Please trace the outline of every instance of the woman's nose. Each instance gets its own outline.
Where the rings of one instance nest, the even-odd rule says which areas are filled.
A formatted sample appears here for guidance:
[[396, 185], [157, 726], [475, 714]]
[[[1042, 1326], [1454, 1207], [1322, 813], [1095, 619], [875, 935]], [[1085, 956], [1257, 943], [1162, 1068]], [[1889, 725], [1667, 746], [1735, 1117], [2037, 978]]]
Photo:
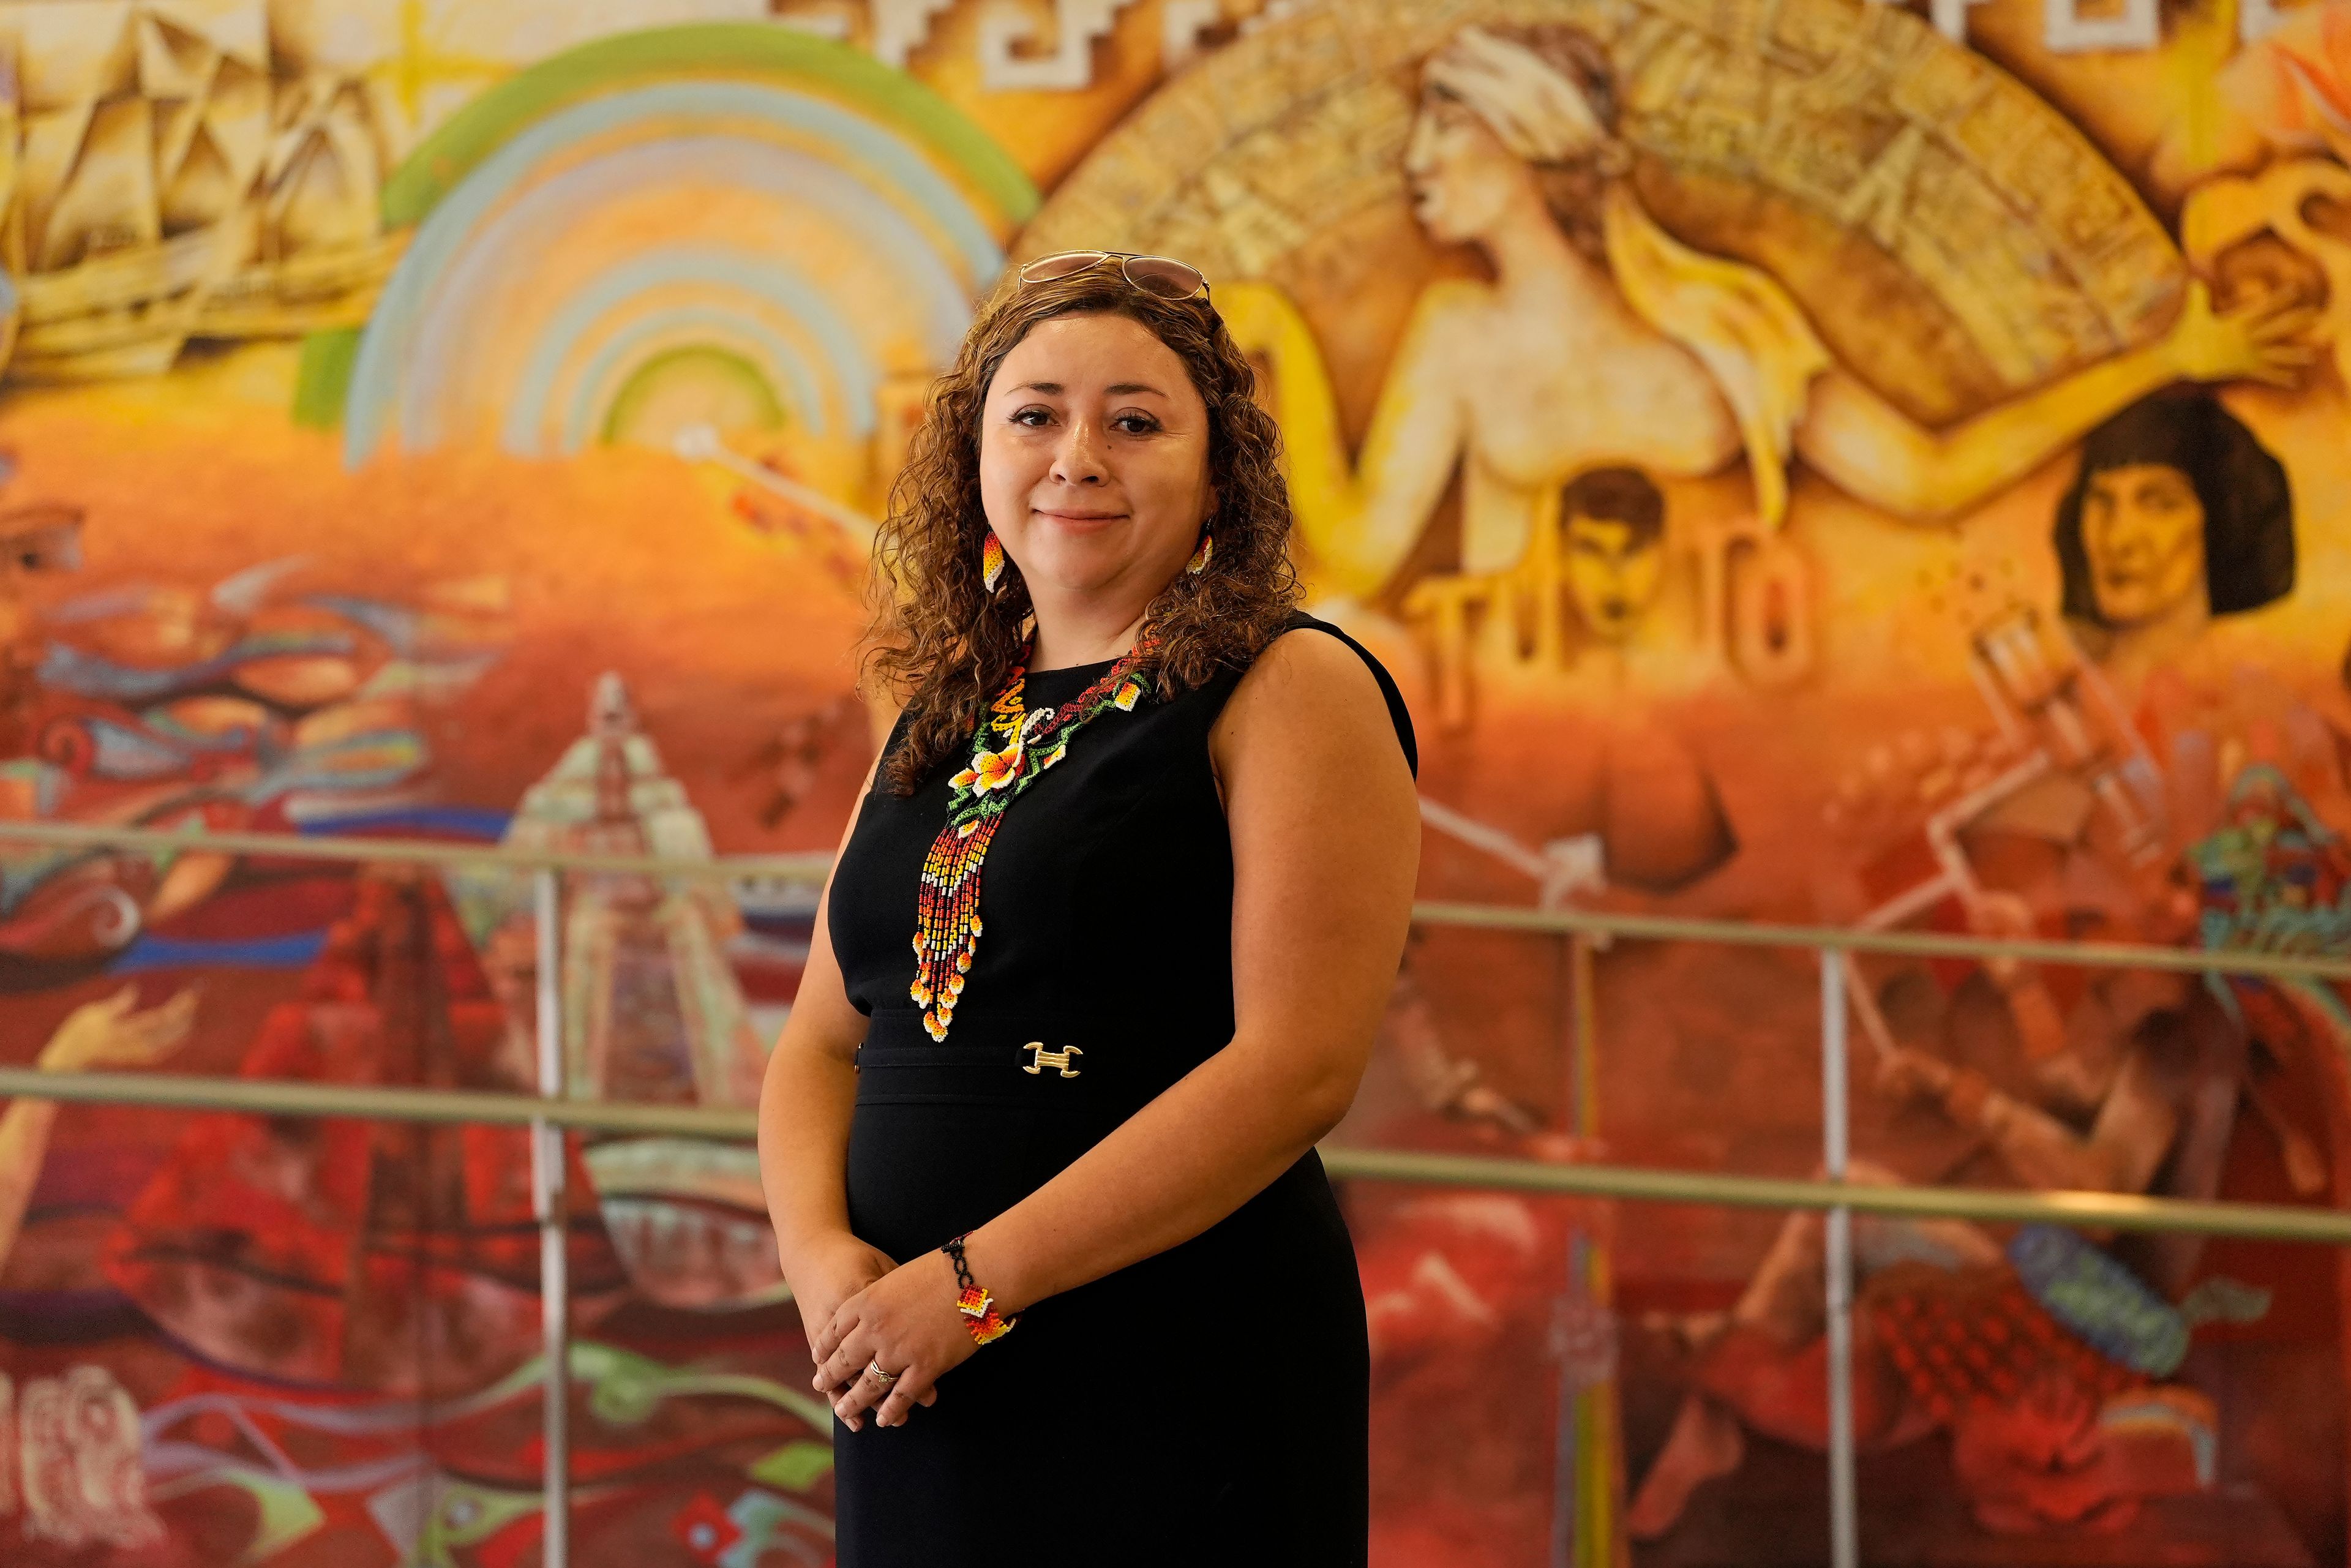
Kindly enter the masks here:
[[1102, 461], [1099, 441], [1089, 421], [1074, 420], [1068, 425], [1068, 433], [1055, 455], [1053, 476], [1065, 484], [1098, 484], [1106, 481], [1107, 472]]

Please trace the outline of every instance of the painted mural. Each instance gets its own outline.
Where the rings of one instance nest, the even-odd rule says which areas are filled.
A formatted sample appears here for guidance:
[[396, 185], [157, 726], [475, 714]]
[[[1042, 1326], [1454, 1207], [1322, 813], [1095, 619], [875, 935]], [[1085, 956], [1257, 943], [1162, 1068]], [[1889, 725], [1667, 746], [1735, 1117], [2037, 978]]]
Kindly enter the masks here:
[[[856, 675], [865, 550], [926, 388], [1008, 262], [1076, 246], [1175, 254], [1205, 268], [1281, 427], [1311, 597], [1398, 672], [1422, 727], [1428, 898], [2320, 954], [2351, 950], [2351, 5], [2316, 0], [0, 0], [0, 813], [19, 820], [510, 842], [683, 856], [830, 849], [882, 731]], [[538, 1245], [521, 1134], [15, 1103], [0, 1112], [0, 1560], [27, 1563], [510, 1566], [539, 1558]], [[1348, 1190], [1374, 1343], [1374, 1562], [1385, 1567], [1803, 1565], [1825, 1561], [1825, 1317], [1817, 1220], [1355, 1185]], [[1862, 1221], [1855, 1346], [1864, 1557], [1900, 1563], [2304, 1565], [2350, 1560], [2351, 1268], [2290, 1247]], [[12, 1063], [495, 1089], [531, 1083], [538, 934], [528, 885], [247, 854], [0, 852], [0, 1055]], [[2070, 968], [1867, 959], [1847, 966], [1856, 1155], [1866, 1179], [2351, 1203], [2351, 1000], [2326, 988]], [[1819, 961], [1806, 954], [1428, 929], [1416, 935], [1351, 1141], [1801, 1176], [1819, 1160]], [[743, 1151], [615, 1137], [571, 1150], [575, 1562], [768, 1568], [830, 1562], [830, 1447]], [[559, 909], [567, 1071], [587, 1093], [743, 1105], [797, 983], [813, 905], [789, 884], [578, 877]]]

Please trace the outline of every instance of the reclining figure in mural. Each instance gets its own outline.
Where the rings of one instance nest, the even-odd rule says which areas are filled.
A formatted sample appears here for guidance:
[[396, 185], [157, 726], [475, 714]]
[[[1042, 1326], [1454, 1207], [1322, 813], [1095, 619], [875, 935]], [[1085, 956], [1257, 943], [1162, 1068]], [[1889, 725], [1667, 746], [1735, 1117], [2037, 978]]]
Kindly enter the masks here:
[[2316, 351], [2299, 339], [2314, 317], [2304, 305], [2264, 300], [2220, 315], [2199, 282], [2164, 337], [1935, 431], [1925, 427], [1833, 360], [1792, 298], [1763, 271], [1683, 246], [1644, 211], [1629, 180], [1630, 152], [1618, 135], [1620, 86], [1604, 49], [1582, 29], [1552, 25], [1517, 29], [1468, 27], [1428, 60], [1405, 165], [1418, 220], [1435, 241], [1476, 246], [1494, 278], [1434, 282], [1418, 298], [1356, 458], [1346, 454], [1331, 383], [1311, 329], [1287, 297], [1268, 283], [1219, 284], [1218, 304], [1238, 340], [1270, 363], [1277, 416], [1288, 448], [1296, 520], [1328, 591], [1359, 596], [1378, 590], [1411, 555], [1458, 464], [1464, 469], [1461, 571], [1504, 572], [1519, 565], [1551, 497], [1573, 475], [1600, 464], [1635, 464], [1659, 475], [1708, 476], [1746, 455], [1762, 524], [1776, 528], [1787, 507], [1789, 459], [1797, 456], [1853, 496], [1900, 517], [1938, 518], [1961, 512], [2023, 476], [2127, 402], [2174, 382], [2252, 379], [2288, 385]]
[[[2061, 1227], [2026, 1226], [2004, 1247], [1974, 1224], [1856, 1217], [1854, 1422], [1863, 1448], [1890, 1448], [1949, 1428], [1958, 1479], [1982, 1526], [1999, 1531], [2126, 1525], [2144, 1499], [2207, 1486], [2215, 1413], [2201, 1395], [2170, 1383], [2198, 1322], [2259, 1316], [2266, 1294], [2217, 1281], [2190, 1291], [2199, 1238], [2121, 1239], [2101, 1246]], [[1932, 1105], [2027, 1186], [2210, 1197], [2239, 1106], [2249, 1044], [2238, 1009], [2195, 976], [2111, 971], [2061, 1012], [2029, 967], [1963, 987], [1938, 1019], [1925, 985], [1887, 989], [1899, 1035], [1939, 1034], [1951, 1051], [1897, 1044], [1878, 1060], [1880, 1090]], [[1740, 1465], [1744, 1428], [1818, 1449], [1827, 1442], [1823, 1219], [1792, 1217], [1729, 1312], [1677, 1322], [1688, 1392], [1665, 1448], [1640, 1483], [1626, 1520], [1636, 1538], [1656, 1538], [1674, 1526], [1698, 1484]], [[2192, 936], [2199, 902], [2158, 870], [2145, 873], [2139, 919], [2110, 923], [2093, 936], [2176, 943]], [[2000, 1086], [1964, 1061], [1998, 1033], [2017, 1067]], [[1890, 1185], [1901, 1179], [1885, 1167], [1856, 1161], [1853, 1179]], [[2065, 1018], [2058, 1039], [2038, 1039], [2023, 1019]]]

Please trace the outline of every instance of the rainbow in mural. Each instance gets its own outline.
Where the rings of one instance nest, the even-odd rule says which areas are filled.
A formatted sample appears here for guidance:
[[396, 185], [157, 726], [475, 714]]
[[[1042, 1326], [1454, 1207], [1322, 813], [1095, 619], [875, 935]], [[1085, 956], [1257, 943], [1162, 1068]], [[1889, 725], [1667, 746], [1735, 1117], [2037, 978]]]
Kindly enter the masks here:
[[517, 455], [565, 455], [599, 442], [669, 440], [689, 423], [778, 432], [837, 453], [872, 443], [892, 397], [901, 408], [952, 355], [974, 298], [1000, 271], [1006, 238], [1035, 204], [1029, 183], [998, 150], [917, 88], [843, 46], [777, 28], [703, 26], [592, 45], [521, 73], [470, 105], [417, 148], [384, 188], [385, 222], [416, 231], [363, 333], [310, 342], [298, 406], [340, 412], [347, 460], [360, 464], [388, 444], [420, 452], [490, 430]]

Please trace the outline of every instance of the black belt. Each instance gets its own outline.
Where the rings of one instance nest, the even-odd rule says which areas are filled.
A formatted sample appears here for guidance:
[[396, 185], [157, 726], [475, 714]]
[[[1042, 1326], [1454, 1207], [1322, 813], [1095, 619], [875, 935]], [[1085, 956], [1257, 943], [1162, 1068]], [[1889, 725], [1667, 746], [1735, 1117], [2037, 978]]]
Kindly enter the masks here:
[[861, 1101], [985, 1098], [1042, 1103], [1096, 1104], [1118, 1101], [1138, 1109], [1223, 1044], [1221, 1039], [1205, 1045], [1199, 1034], [1172, 1037], [1163, 1030], [1053, 1019], [1041, 1015], [996, 1016], [959, 1009], [946, 1041], [934, 1041], [923, 1027], [921, 1011], [911, 1009], [876, 1009], [856, 1055]]

